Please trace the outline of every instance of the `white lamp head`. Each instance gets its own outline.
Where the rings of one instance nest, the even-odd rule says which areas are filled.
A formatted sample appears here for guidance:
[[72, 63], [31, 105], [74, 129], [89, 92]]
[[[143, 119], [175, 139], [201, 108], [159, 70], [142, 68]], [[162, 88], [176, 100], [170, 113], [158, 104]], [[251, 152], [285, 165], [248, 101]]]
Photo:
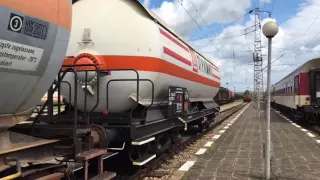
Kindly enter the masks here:
[[272, 21], [268, 21], [270, 22], [265, 23], [263, 26], [262, 30], [264, 35], [268, 38], [272, 38], [278, 33], [279, 29], [279, 28], [276, 22]]

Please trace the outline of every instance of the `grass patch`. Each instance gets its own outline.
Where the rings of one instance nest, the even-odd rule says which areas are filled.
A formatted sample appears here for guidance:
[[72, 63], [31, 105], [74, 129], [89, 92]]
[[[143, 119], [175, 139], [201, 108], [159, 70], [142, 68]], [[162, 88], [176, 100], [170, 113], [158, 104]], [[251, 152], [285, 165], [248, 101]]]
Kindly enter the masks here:
[[214, 151], [215, 147], [214, 145], [216, 144], [212, 144], [208, 149], [208, 153], [209, 151], [210, 153]]

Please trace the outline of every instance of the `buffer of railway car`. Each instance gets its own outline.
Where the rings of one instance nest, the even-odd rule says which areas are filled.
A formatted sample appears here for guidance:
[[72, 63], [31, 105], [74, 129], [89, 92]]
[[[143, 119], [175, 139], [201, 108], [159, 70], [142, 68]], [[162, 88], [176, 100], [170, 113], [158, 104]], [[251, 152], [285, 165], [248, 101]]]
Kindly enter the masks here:
[[[97, 158], [99, 166], [98, 176], [103, 176], [114, 177], [116, 173], [103, 172], [102, 160], [115, 154], [121, 151], [127, 154], [132, 165], [141, 166], [147, 163], [166, 150], [173, 146], [175, 142], [178, 142], [183, 132], [188, 130], [188, 127], [196, 125], [201, 129], [207, 128], [214, 118], [219, 112], [219, 107], [214, 103], [210, 109], [205, 108], [202, 103], [190, 103], [187, 89], [179, 87], [169, 87], [168, 92], [169, 103], [165, 104], [151, 104], [147, 106], [141, 105], [139, 99], [136, 100], [136, 108], [124, 113], [109, 113], [108, 108], [109, 102], [107, 98], [113, 94], [108, 95], [109, 82], [106, 87], [107, 91], [106, 111], [102, 112], [93, 112], [101, 97], [98, 90], [96, 98], [96, 105], [92, 108], [87, 107], [87, 94], [83, 97], [84, 101], [85, 111], [79, 111], [77, 107], [77, 100], [80, 96], [76, 89], [71, 89], [70, 83], [62, 80], [66, 73], [73, 73], [74, 77], [74, 84], [79, 79], [76, 77], [85, 72], [85, 80], [91, 72], [95, 72], [97, 76], [97, 90], [100, 86], [99, 79], [100, 75], [107, 76], [112, 76], [112, 71], [129, 71], [127, 70], [99, 70], [94, 64], [86, 65], [71, 65], [63, 66], [56, 80], [47, 93], [48, 99], [43, 105], [37, 116], [24, 123], [21, 123], [9, 129], [7, 136], [10, 136], [12, 142], [5, 142], [5, 146], [1, 146], [1, 152], [0, 156], [3, 161], [2, 171], [0, 177], [9, 176], [13, 174], [15, 168], [20, 166], [21, 162], [29, 163], [27, 168], [18, 169], [17, 176], [31, 179], [44, 176], [48, 177], [69, 175], [73, 172], [84, 173], [85, 179], [92, 176], [90, 167], [88, 161], [92, 158]], [[59, 98], [62, 83], [69, 88], [69, 98], [74, 97], [74, 105], [67, 104], [64, 111], [61, 110], [61, 104], [67, 102], [62, 102], [58, 97], [57, 104], [58, 113], [53, 115], [54, 108], [53, 95], [56, 91]], [[150, 82], [153, 87], [153, 82], [147, 79], [139, 79], [138, 71], [130, 70], [136, 72], [138, 78], [128, 79], [118, 79], [112, 81], [132, 81], [137, 82], [137, 98], [139, 98], [139, 82], [144, 81]], [[50, 163], [42, 164], [38, 164], [57, 157], [63, 157], [59, 165]], [[82, 162], [84, 165], [68, 166], [65, 162]], [[87, 84], [89, 83], [84, 83], [83, 90], [88, 89]], [[47, 113], [43, 114], [45, 108]]]

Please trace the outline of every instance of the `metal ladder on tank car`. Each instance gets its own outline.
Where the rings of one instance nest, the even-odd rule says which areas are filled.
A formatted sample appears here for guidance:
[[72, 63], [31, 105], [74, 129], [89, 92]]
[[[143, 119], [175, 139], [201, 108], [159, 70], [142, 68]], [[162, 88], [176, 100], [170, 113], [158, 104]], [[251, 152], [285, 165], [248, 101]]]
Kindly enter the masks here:
[[[139, 125], [143, 125], [146, 123], [146, 119], [137, 117], [134, 117], [135, 110], [139, 107], [139, 98], [140, 86], [140, 82], [148, 82], [151, 84], [152, 90], [152, 96], [150, 105], [143, 108], [142, 112], [146, 112], [154, 103], [154, 83], [149, 79], [140, 79], [140, 76], [138, 71], [134, 69], [111, 69], [113, 70], [108, 70], [110, 75], [112, 71], [131, 71], [135, 73], [136, 74], [136, 78], [128, 79], [115, 79], [109, 80], [107, 84], [106, 85], [106, 109], [105, 114], [109, 113], [108, 112], [109, 106], [109, 88], [111, 83], [116, 82], [136, 82], [136, 103], [135, 107], [130, 110], [127, 115], [128, 118], [123, 118], [127, 120], [123, 122], [130, 125], [130, 128], [134, 122], [135, 123], [137, 122], [141, 124]], [[156, 154], [154, 154], [150, 153], [135, 160], [131, 163], [135, 166], [142, 166], [153, 159], [156, 158]], [[148, 138], [144, 138], [132, 140], [130, 146], [134, 146], [138, 148], [139, 148], [155, 140], [155, 137], [146, 137]], [[121, 148], [112, 148], [115, 149], [123, 149], [124, 147]], [[123, 145], [124, 146], [125, 146], [125, 141]]]
[[[65, 81], [62, 81], [65, 76], [68, 72], [72, 72], [74, 75], [75, 83], [77, 83], [77, 71], [74, 67], [81, 66], [94, 66], [97, 77], [98, 90], [99, 88], [99, 71], [97, 65], [87, 64], [82, 65], [63, 65], [58, 75], [58, 78], [51, 86], [48, 91], [48, 98], [39, 111], [37, 112], [38, 114], [32, 124], [32, 132], [34, 132], [34, 127], [40, 120], [39, 118], [47, 107], [47, 120], [50, 124], [54, 118], [53, 113], [53, 95], [55, 91], [58, 91], [58, 123], [60, 130], [72, 131], [72, 135], [73, 143], [71, 146], [60, 146], [55, 148], [62, 149], [69, 149], [74, 151], [72, 156], [75, 162], [79, 162], [83, 164], [84, 174], [84, 179], [87, 180], [89, 173], [89, 161], [96, 159], [98, 163], [98, 168], [97, 175], [90, 179], [95, 180], [101, 179], [108, 180], [114, 178], [117, 174], [114, 172], [103, 172], [103, 159], [109, 155], [106, 149], [92, 149], [92, 145], [90, 141], [91, 131], [89, 127], [90, 123], [89, 119], [90, 115], [98, 105], [99, 101], [99, 91], [97, 91], [97, 100], [96, 104], [88, 114], [86, 104], [87, 97], [85, 93], [85, 110], [83, 115], [84, 119], [84, 125], [80, 126], [78, 122], [80, 120], [78, 114], [77, 103], [77, 99], [78, 95], [77, 88], [74, 88], [74, 96], [73, 117], [69, 115], [72, 112], [70, 108], [68, 110], [68, 115], [63, 116], [60, 115], [61, 111], [61, 104], [60, 100], [61, 88], [61, 83], [66, 83], [69, 88], [69, 104], [71, 101], [71, 84]], [[73, 126], [66, 130], [64, 120], [71, 122]], [[87, 86], [87, 78], [88, 70], [84, 70], [86, 71], [85, 78], [86, 79], [85, 86]], [[63, 119], [64, 116], [68, 119]], [[73, 120], [69, 121], [71, 117]]]

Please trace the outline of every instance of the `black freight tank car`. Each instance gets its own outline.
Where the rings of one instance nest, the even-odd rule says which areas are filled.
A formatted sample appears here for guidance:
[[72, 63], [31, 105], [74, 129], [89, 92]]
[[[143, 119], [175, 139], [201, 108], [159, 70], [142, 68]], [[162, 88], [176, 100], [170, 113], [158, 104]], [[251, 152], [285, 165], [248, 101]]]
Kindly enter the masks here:
[[228, 103], [230, 100], [230, 94], [229, 90], [223, 87], [220, 87], [218, 94], [216, 95], [214, 99], [216, 103], [218, 103], [220, 105]]

